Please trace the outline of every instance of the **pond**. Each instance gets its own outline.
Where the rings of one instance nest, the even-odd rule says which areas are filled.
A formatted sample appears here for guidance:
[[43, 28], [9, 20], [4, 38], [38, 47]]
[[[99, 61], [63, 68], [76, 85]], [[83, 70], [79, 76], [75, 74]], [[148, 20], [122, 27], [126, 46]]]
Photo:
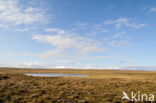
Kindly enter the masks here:
[[88, 75], [76, 74], [72, 74], [58, 73], [25, 73], [25, 75], [32, 76], [38, 76], [51, 77], [56, 77], [60, 76], [69, 77], [84, 77]]

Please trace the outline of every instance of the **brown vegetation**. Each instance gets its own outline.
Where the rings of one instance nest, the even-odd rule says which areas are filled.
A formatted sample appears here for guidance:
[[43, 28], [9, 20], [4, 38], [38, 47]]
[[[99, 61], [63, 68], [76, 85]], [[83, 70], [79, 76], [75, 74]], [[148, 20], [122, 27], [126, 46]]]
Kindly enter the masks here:
[[[15, 69], [4, 68], [0, 69], [0, 103], [113, 103], [127, 102], [121, 100], [122, 96], [123, 96], [122, 92], [123, 90], [129, 93], [133, 90], [135, 92], [139, 91], [146, 94], [150, 93], [154, 93], [156, 90], [156, 72], [142, 71], [129, 71], [107, 70], [65, 70], [61, 69], [63, 70], [33, 69]], [[63, 73], [82, 74], [89, 75], [86, 77], [39, 77], [27, 76], [22, 73]]]

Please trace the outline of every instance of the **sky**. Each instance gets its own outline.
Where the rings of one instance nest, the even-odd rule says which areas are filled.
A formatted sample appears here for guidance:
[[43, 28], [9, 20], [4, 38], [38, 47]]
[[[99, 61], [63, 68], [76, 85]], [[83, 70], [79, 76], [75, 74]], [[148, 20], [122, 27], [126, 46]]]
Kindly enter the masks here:
[[87, 69], [91, 68], [122, 69], [137, 69], [148, 70], [155, 69], [156, 65], [156, 54], [155, 56], [156, 50], [156, 39], [156, 1], [154, 0], [85, 0], [0, 0], [0, 67], [19, 67], [42, 68], [76, 68]]

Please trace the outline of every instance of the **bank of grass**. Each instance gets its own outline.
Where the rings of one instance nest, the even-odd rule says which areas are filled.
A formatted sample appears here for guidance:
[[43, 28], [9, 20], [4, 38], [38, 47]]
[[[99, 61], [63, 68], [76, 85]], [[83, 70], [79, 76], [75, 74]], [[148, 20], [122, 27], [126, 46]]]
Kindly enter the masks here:
[[[129, 95], [131, 91], [137, 92], [139, 91], [142, 93], [147, 93], [145, 94], [154, 93], [156, 90], [156, 72], [148, 71], [133, 71], [111, 70], [75, 70], [65, 69], [59, 70], [55, 69], [51, 70], [45, 69], [27, 69], [4, 68], [0, 69], [0, 103], [115, 103], [119, 102], [126, 103], [126, 101], [122, 101], [121, 99], [123, 95], [122, 92], [124, 89]], [[23, 74], [25, 73], [63, 73], [80, 74], [89, 75], [86, 77], [39, 77], [27, 76]]]

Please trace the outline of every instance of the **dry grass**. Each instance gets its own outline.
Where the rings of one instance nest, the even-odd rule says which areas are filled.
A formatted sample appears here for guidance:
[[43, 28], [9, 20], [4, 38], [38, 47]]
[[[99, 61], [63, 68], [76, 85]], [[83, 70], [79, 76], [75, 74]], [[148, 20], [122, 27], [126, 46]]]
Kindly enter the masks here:
[[[133, 90], [135, 92], [139, 91], [146, 94], [155, 92], [156, 90], [156, 72], [142, 71], [131, 71], [97, 70], [62, 70], [54, 70], [42, 69], [38, 70], [34, 69], [15, 69], [3, 68], [1, 69], [0, 70], [0, 103], [110, 103], [114, 103], [127, 102], [125, 101], [121, 101], [122, 95], [123, 97], [122, 92], [123, 90], [129, 93]], [[84, 74], [89, 76], [87, 77], [39, 77], [27, 76], [22, 73], [61, 73]]]

